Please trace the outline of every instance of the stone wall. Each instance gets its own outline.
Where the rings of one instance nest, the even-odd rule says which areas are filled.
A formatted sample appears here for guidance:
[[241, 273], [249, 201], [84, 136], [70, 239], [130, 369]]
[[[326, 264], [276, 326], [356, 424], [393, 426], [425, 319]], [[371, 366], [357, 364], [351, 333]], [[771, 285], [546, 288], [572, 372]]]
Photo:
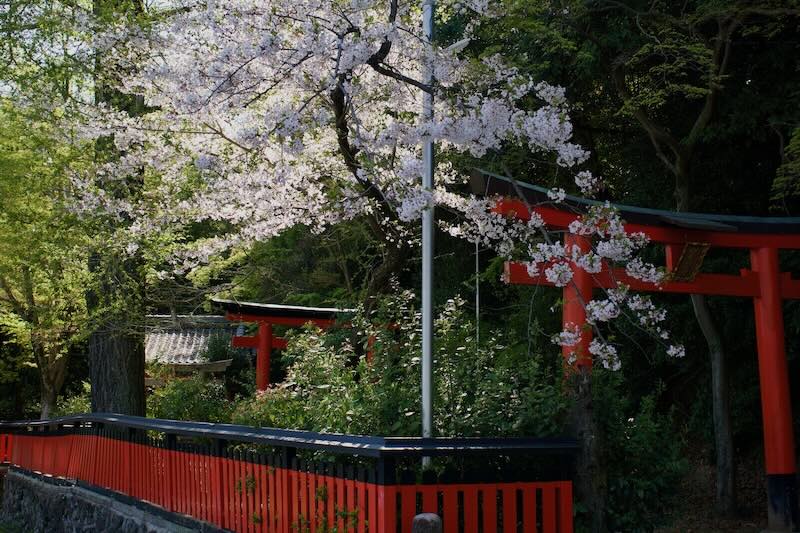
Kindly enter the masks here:
[[209, 533], [219, 533], [223, 531], [208, 524], [194, 520], [188, 517], [167, 512], [160, 508], [100, 489], [78, 486], [74, 482], [46, 477], [19, 469], [12, 468], [5, 477], [0, 522], [20, 525], [23, 530], [38, 533], [116, 532], [123, 533], [184, 533], [194, 531]]

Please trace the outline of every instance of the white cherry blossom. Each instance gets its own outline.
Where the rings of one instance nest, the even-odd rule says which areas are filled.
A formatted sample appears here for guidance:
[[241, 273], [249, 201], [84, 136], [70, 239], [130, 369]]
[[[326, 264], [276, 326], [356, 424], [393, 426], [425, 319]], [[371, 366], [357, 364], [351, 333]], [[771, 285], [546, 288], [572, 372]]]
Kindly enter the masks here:
[[[92, 45], [121, 91], [142, 96], [149, 112], [135, 118], [104, 105], [76, 105], [69, 117], [81, 116], [80, 124], [71, 124], [85, 140], [112, 136], [119, 155], [74, 179], [75, 211], [100, 213], [129, 223], [130, 250], [170, 228], [176, 233], [201, 222], [224, 228], [193, 241], [175, 243], [175, 267], [186, 272], [213, 258], [269, 239], [294, 226], [305, 225], [317, 232], [341, 222], [363, 217], [386, 247], [415, 244], [415, 222], [429, 204], [459, 214], [462, 222], [442, 224], [444, 231], [491, 248], [507, 259], [523, 259], [531, 276], [544, 272], [545, 279], [559, 288], [572, 284], [575, 268], [594, 276], [619, 263], [629, 276], [650, 283], [663, 282], [663, 272], [636, 255], [647, 245], [646, 236], [626, 233], [624, 222], [611, 204], [592, 205], [569, 226], [569, 232], [591, 239], [591, 250], [566, 249], [534, 211], [527, 221], [494, 213], [495, 199], [454, 193], [467, 178], [448, 162], [449, 154], [469, 154], [477, 158], [515, 144], [550, 158], [572, 176], [579, 193], [590, 197], [602, 188], [602, 180], [581, 167], [590, 154], [573, 141], [566, 90], [521, 74], [496, 54], [477, 60], [466, 54], [475, 29], [484, 21], [503, 15], [500, 3], [489, 0], [439, 0], [444, 18], [456, 13], [468, 19], [464, 32], [434, 46], [425, 46], [419, 22], [420, 0], [354, 0], [346, 3], [323, 0], [228, 0], [224, 2], [175, 0], [166, 11], [142, 27], [120, 24], [96, 35]], [[599, 300], [583, 294], [590, 324], [613, 321], [624, 309], [635, 314], [640, 325], [663, 337], [663, 313], [623, 289], [615, 289]], [[433, 191], [421, 188], [422, 140], [436, 141], [440, 155]], [[615, 348], [595, 338], [589, 350], [606, 368], [620, 368]], [[112, 194], [108, 191], [143, 173], [146, 185], [141, 195]], [[434, 119], [426, 121], [421, 112], [422, 92], [435, 93]], [[551, 188], [548, 199], [563, 204], [568, 193], [563, 188]], [[422, 75], [426, 62], [434, 69], [436, 84], [427, 86]], [[574, 330], [558, 335], [559, 343], [577, 342]]]

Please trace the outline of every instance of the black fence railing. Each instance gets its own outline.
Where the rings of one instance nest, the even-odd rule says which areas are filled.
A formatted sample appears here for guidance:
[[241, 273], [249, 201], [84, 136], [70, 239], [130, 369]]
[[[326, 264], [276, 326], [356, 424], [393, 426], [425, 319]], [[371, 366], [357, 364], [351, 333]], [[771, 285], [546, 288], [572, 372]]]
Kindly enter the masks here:
[[[313, 531], [338, 526], [356, 531], [390, 532], [407, 530], [416, 512], [435, 512], [444, 517], [446, 531], [475, 531], [481, 521], [481, 531], [492, 531], [511, 519], [532, 531], [571, 531], [571, 463], [577, 444], [573, 439], [508, 438], [433, 438], [361, 436], [195, 422], [161, 420], [111, 414], [86, 414], [41, 421], [0, 422], [0, 456], [5, 441], [7, 459], [18, 467], [68, 479], [123, 494], [236, 531], [290, 532], [304, 524]], [[419, 467], [421, 456], [437, 458], [434, 469], [421, 474]]]

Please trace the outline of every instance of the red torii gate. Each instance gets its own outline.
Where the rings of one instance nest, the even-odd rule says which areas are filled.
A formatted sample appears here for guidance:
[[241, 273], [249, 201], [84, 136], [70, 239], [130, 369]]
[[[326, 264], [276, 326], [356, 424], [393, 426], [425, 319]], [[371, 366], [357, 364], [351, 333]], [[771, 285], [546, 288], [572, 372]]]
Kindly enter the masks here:
[[[800, 218], [766, 218], [695, 214], [617, 206], [629, 232], [643, 232], [652, 242], [664, 245], [668, 280], [659, 286], [628, 277], [623, 269], [605, 267], [600, 273], [592, 275], [579, 268], [573, 268], [573, 283], [563, 288], [563, 325], [575, 324], [581, 327], [582, 335], [577, 347], [563, 347], [563, 355], [578, 354], [577, 364], [591, 367], [588, 346], [591, 339], [591, 328], [585, 328], [586, 314], [580, 295], [587, 301], [595, 288], [614, 288], [621, 282], [636, 291], [751, 297], [754, 303], [767, 481], [769, 531], [793, 531], [799, 526], [795, 452], [782, 306], [782, 299], [800, 299], [800, 280], [793, 280], [790, 273], [780, 271], [778, 249], [800, 249]], [[541, 216], [547, 226], [565, 231], [564, 243], [588, 250], [592, 243], [587, 237], [568, 233], [568, 225], [579, 217], [578, 213], [536, 204], [547, 201], [545, 189], [512, 181], [504, 177], [483, 172], [473, 176], [473, 190], [480, 194], [502, 196], [495, 208], [496, 212], [526, 220], [530, 218], [528, 206]], [[741, 270], [739, 275], [708, 273], [698, 273], [709, 247], [748, 249], [750, 253], [750, 268]], [[508, 282], [515, 284], [551, 285], [542, 274], [531, 278], [524, 263], [510, 262], [505, 264], [505, 275]], [[593, 202], [568, 196], [567, 202], [581, 212]]]
[[213, 303], [225, 310], [227, 319], [232, 321], [258, 323], [258, 332], [253, 336], [233, 336], [232, 346], [240, 348], [251, 348], [256, 350], [256, 388], [260, 391], [266, 390], [270, 384], [270, 361], [272, 349], [286, 349], [286, 339], [273, 335], [273, 325], [300, 327], [311, 323], [323, 329], [331, 328], [343, 314], [352, 314], [356, 310], [349, 309], [325, 308], [244, 302], [222, 299], [212, 299]]

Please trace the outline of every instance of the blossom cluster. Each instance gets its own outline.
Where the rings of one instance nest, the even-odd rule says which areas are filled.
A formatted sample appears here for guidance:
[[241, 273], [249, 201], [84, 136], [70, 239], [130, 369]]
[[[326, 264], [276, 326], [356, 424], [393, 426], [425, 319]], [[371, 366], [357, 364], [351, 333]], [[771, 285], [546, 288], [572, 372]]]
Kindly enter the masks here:
[[[101, 211], [128, 222], [132, 240], [162, 234], [165, 229], [208, 223], [223, 229], [181, 245], [175, 268], [186, 272], [218, 255], [274, 237], [292, 226], [303, 224], [317, 231], [346, 220], [369, 217], [385, 243], [414, 239], [414, 225], [423, 210], [432, 205], [458, 213], [464, 223], [443, 225], [450, 233], [495, 249], [501, 256], [525, 260], [531, 275], [542, 273], [548, 282], [563, 288], [571, 283], [576, 268], [595, 275], [611, 264], [623, 264], [627, 276], [651, 283], [660, 283], [663, 273], [637, 256], [647, 243], [645, 236], [628, 233], [613, 206], [599, 203], [573, 222], [568, 231], [592, 240], [591, 250], [561, 245], [534, 211], [526, 221], [495, 214], [492, 199], [453, 193], [453, 186], [465, 179], [443, 159], [437, 164], [435, 189], [426, 191], [421, 185], [423, 141], [436, 141], [439, 151], [483, 156], [512, 144], [546, 155], [573, 175], [576, 190], [588, 197], [602, 189], [602, 179], [580, 168], [590, 154], [574, 142], [565, 89], [532, 79], [494, 55], [475, 60], [464, 52], [482, 19], [499, 16], [496, 3], [488, 0], [444, 0], [442, 10], [471, 18], [464, 32], [441, 46], [425, 44], [418, 23], [420, 0], [330, 2], [326, 0], [228, 0], [224, 2], [177, 0], [145, 26], [116, 25], [95, 36], [92, 46], [103, 58], [103, 67], [122, 93], [142, 95], [148, 113], [134, 117], [102, 104], [82, 107], [71, 115], [85, 118], [78, 128], [85, 139], [112, 137], [118, 154], [74, 182], [77, 210]], [[628, 312], [636, 314], [640, 323], [664, 336], [663, 315], [625, 293], [620, 301], [582, 295], [594, 327]], [[620, 366], [615, 347], [595, 338], [589, 352], [611, 369]], [[147, 186], [143, 194], [108, 194], [113, 187], [143, 173]], [[423, 92], [435, 94], [433, 119], [421, 114]], [[566, 190], [553, 188], [548, 195], [551, 202], [566, 202]], [[566, 329], [559, 337], [559, 344], [572, 340]], [[426, 66], [433, 71], [434, 85], [425, 78]]]

